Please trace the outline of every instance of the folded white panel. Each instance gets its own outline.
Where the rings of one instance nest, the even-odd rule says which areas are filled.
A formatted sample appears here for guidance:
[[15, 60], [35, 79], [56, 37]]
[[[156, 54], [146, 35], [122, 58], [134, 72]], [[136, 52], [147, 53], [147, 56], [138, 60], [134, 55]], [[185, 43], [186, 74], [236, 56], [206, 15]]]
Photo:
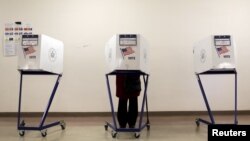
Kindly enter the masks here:
[[106, 60], [108, 68], [108, 72], [111, 72], [117, 70], [139, 70], [145, 72], [147, 72], [147, 61], [148, 63], [147, 46], [148, 46], [145, 39], [140, 35], [138, 34], [116, 34], [108, 41], [106, 45], [105, 52]]
[[235, 47], [233, 37], [230, 35], [212, 35], [207, 38], [200, 41], [195, 44], [194, 47], [193, 54], [194, 52], [194, 61], [195, 73], [200, 73], [211, 70], [216, 70], [231, 69], [235, 68]]
[[45, 71], [54, 73], [58, 74], [62, 74], [63, 72], [63, 55], [64, 47], [63, 42], [42, 34], [38, 35], [22, 35], [22, 39], [20, 48], [17, 49], [18, 55], [18, 69], [22, 70]]

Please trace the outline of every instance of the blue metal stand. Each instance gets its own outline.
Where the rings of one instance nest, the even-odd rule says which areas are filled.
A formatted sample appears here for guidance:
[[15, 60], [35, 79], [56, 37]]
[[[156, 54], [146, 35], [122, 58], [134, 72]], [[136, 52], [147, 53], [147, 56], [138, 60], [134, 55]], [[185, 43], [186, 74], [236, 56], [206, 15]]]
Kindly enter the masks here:
[[215, 121], [209, 105], [204, 89], [200, 78], [200, 75], [216, 75], [231, 74], [235, 75], [235, 98], [234, 105], [235, 103], [234, 108], [234, 124], [238, 124], [237, 115], [237, 73], [236, 69], [227, 69], [223, 70], [213, 70], [205, 72], [198, 74], [196, 74], [199, 86], [205, 103], [209, 116], [211, 122], [208, 121], [200, 118], [197, 118], [196, 121], [197, 126], [201, 125], [200, 124], [200, 122], [207, 124], [215, 124]]
[[[25, 130], [34, 130], [41, 131], [41, 134], [44, 138], [47, 134], [47, 133], [46, 129], [54, 126], [59, 125], [61, 126], [62, 130], [64, 130], [66, 125], [64, 121], [59, 121], [51, 123], [47, 125], [44, 125], [44, 124], [54, 97], [60, 81], [60, 79], [62, 75], [60, 74], [56, 74], [48, 72], [42, 71], [29, 71], [19, 70], [20, 72], [20, 82], [19, 97], [18, 114], [17, 128], [18, 128], [20, 137], [21, 136], [24, 136], [25, 132]], [[38, 127], [29, 127], [25, 126], [25, 123], [23, 119], [21, 122], [21, 107], [22, 89], [22, 85], [23, 75], [58, 75], [57, 80], [54, 87], [49, 100], [46, 108], [44, 113], [43, 114], [42, 118]]]
[[[112, 137], [115, 138], [117, 134], [117, 132], [135, 132], [135, 137], [138, 138], [140, 137], [140, 131], [146, 127], [149, 131], [150, 127], [148, 112], [147, 92], [148, 83], [148, 79], [149, 75], [143, 72], [139, 71], [134, 71], [118, 70], [120, 71], [116, 71], [106, 74], [106, 80], [108, 91], [109, 98], [110, 102], [111, 110], [112, 114], [113, 124], [106, 122], [105, 126], [104, 126], [106, 131], [107, 130], [109, 126], [112, 130]], [[132, 128], [118, 128], [113, 103], [111, 91], [109, 80], [109, 76], [112, 75], [142, 75], [143, 77], [144, 86], [145, 86], [142, 103], [141, 110], [140, 114], [138, 127]], [[144, 112], [145, 104], [146, 106], [147, 121], [146, 123], [142, 123]]]

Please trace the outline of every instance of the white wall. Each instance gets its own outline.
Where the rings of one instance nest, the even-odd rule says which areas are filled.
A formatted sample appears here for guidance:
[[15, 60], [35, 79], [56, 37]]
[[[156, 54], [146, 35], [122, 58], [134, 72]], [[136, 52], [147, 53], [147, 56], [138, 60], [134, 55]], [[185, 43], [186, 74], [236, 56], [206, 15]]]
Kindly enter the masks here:
[[[64, 68], [64, 72], [62, 80], [52, 106], [51, 111], [65, 112], [89, 112], [110, 111], [105, 80], [105, 75], [104, 46], [107, 40], [115, 33], [139, 33], [146, 37], [150, 44], [150, 77], [148, 95], [150, 111], [195, 111], [206, 110], [193, 70], [193, 62], [192, 47], [195, 42], [211, 34], [230, 34], [234, 35], [237, 46], [238, 54], [238, 104], [239, 110], [250, 110], [250, 66], [249, 62], [250, 52], [250, 0], [0, 0], [0, 35], [3, 36], [3, 31], [4, 23], [8, 22], [21, 21], [31, 23], [35, 33], [43, 33], [63, 41], [65, 45]], [[17, 70], [17, 57], [3, 57], [2, 46], [1, 44], [0, 61], [0, 112], [16, 112], [18, 102], [19, 74]], [[55, 80], [53, 77], [24, 77], [24, 92], [23, 111], [43, 111], [50, 91]], [[215, 77], [203, 77], [205, 88], [213, 110], [233, 110], [233, 76], [227, 76]]]

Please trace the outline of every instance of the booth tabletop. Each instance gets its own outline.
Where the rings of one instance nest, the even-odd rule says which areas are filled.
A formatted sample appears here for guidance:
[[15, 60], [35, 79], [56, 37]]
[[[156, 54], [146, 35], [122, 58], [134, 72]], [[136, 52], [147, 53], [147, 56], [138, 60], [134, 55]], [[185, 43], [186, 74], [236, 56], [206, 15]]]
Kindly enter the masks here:
[[60, 75], [62, 74], [58, 74], [46, 71], [40, 70], [21, 70], [19, 69], [18, 71], [23, 74], [30, 75]]
[[139, 70], [117, 70], [113, 71], [109, 73], [106, 74], [109, 75], [126, 75], [124, 74], [128, 75], [126, 74], [130, 75], [134, 75], [132, 74], [136, 75], [135, 74], [139, 75], [137, 74], [142, 75], [148, 75], [148, 74]]
[[199, 73], [199, 75], [206, 74], [236, 74], [237, 72], [235, 68], [233, 69], [218, 69], [210, 70], [205, 72]]

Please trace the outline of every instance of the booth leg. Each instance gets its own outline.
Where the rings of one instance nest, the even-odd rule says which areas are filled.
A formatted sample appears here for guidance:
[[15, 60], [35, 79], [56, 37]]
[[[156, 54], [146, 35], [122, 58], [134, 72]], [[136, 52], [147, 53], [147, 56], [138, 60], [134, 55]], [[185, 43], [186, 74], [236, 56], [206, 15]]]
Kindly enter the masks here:
[[205, 92], [200, 78], [198, 74], [196, 74], [199, 86], [202, 93], [203, 98], [208, 112], [210, 119], [211, 122], [209, 122], [205, 120], [198, 118], [197, 117], [196, 122], [197, 126], [199, 126], [199, 122], [202, 122], [206, 124], [215, 124], [215, 123], [212, 112], [211, 111], [207, 98]]

